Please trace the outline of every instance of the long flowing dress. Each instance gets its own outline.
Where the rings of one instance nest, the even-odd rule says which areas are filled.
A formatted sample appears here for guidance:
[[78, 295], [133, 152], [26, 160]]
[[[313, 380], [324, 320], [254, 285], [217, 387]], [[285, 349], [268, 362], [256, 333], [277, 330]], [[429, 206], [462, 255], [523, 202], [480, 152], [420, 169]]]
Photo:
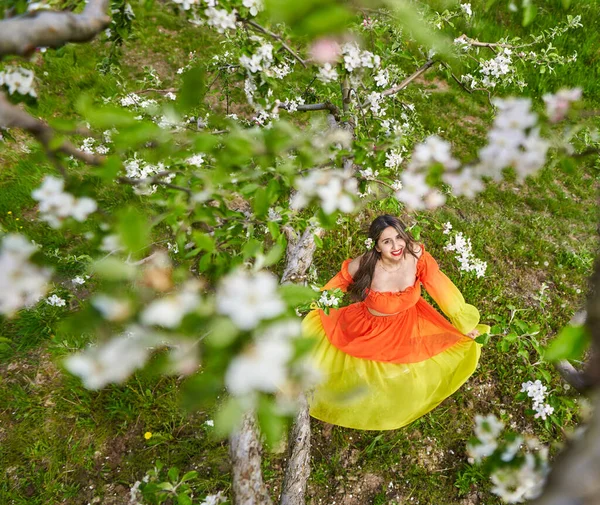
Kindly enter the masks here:
[[[345, 427], [367, 430], [383, 430], [396, 429], [406, 425], [430, 411], [459, 388], [475, 370], [480, 354], [480, 345], [465, 334], [476, 328], [481, 333], [489, 332], [490, 326], [479, 324], [479, 312], [475, 307], [466, 303], [461, 293], [445, 274], [441, 272], [437, 263], [421, 244], [423, 251], [417, 262], [416, 282], [402, 292], [381, 292], [369, 290], [365, 300], [325, 313], [319, 309], [311, 311], [303, 321], [304, 334], [316, 339], [313, 355], [314, 364], [322, 372], [323, 380], [309, 395], [310, 415], [320, 420]], [[343, 262], [341, 271], [325, 285], [323, 289], [341, 288], [344, 292], [353, 281], [348, 269], [351, 258]], [[446, 319], [421, 297], [422, 284], [450, 321]], [[393, 316], [376, 316], [369, 312], [368, 308]]]

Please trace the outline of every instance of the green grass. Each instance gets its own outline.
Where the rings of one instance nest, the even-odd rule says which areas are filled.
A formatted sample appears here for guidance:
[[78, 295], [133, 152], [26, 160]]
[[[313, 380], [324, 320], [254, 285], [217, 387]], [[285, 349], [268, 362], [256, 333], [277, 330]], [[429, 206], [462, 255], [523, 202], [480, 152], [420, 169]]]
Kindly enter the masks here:
[[[179, 403], [179, 380], [140, 373], [124, 385], [90, 393], [61, 369], [61, 358], [87, 342], [87, 335], [74, 335], [67, 341], [59, 341], [55, 335], [62, 310], [43, 305], [0, 324], [0, 378], [0, 468], [5, 478], [0, 481], [0, 504], [87, 503], [100, 496], [102, 503], [126, 503], [130, 486], [158, 461], [187, 470], [197, 469], [196, 496], [230, 489], [230, 477], [226, 443], [215, 440], [204, 422], [213, 416], [209, 410], [186, 416]], [[489, 186], [477, 200], [451, 199], [444, 209], [403, 217], [422, 228], [421, 239], [468, 301], [479, 308], [485, 323], [493, 316], [507, 317], [510, 305], [522, 310], [517, 318], [540, 327], [540, 341], [548, 341], [583, 304], [593, 259], [597, 254], [597, 212], [598, 164], [590, 160], [569, 172], [555, 167], [522, 185], [510, 180]], [[498, 504], [485, 478], [466, 462], [465, 442], [471, 434], [474, 414], [494, 412], [516, 427], [549, 442], [562, 441], [561, 431], [526, 414], [527, 402], [514, 400], [522, 382], [537, 377], [536, 352], [518, 356], [517, 342], [504, 353], [496, 348], [502, 337], [494, 337], [484, 349], [479, 368], [467, 385], [429, 414], [403, 429], [389, 432], [363, 432], [313, 423], [312, 469], [309, 492], [315, 503], [331, 504], [352, 493], [362, 503], [458, 504], [478, 494], [488, 505]], [[215, 43], [216, 38], [157, 7], [147, 12], [139, 10], [132, 39], [125, 44], [120, 70], [98, 75], [96, 68], [108, 49], [101, 43], [74, 45], [37, 57], [38, 73], [49, 72], [40, 82], [40, 99], [31, 112], [44, 117], [72, 112], [82, 91], [96, 98], [120, 96], [144, 88], [145, 67], [155, 68], [165, 89], [176, 84], [176, 70], [188, 63], [188, 54]], [[69, 279], [86, 271], [88, 242], [80, 237], [86, 225], [60, 234], [37, 220], [31, 192], [47, 173], [56, 173], [34, 141], [18, 135], [15, 142], [0, 148], [0, 224], [6, 231], [22, 231], [60, 257], [57, 268], [66, 293]], [[463, 161], [474, 157], [492, 117], [486, 95], [469, 95], [434, 69], [401, 98], [415, 104], [423, 128], [448, 138]], [[571, 11], [582, 13], [583, 28], [556, 41], [562, 53], [579, 52], [579, 61], [550, 75], [530, 75], [527, 91], [537, 103], [542, 92], [573, 84], [583, 86], [590, 109], [599, 103], [598, 81], [590, 70], [597, 62], [598, 33], [590, 28], [597, 25], [600, 15], [592, 2], [574, 2]], [[376, 201], [326, 235], [314, 261], [321, 283], [333, 276], [344, 259], [362, 254], [367, 224], [379, 213], [398, 213], [398, 205], [389, 200]], [[540, 3], [540, 14], [531, 28], [519, 27], [519, 17], [499, 8], [475, 22], [471, 36], [488, 41], [509, 34], [523, 36], [542, 27], [550, 28], [563, 13], [558, 1]], [[460, 273], [456, 261], [443, 249], [446, 239], [439, 226], [447, 221], [472, 240], [475, 255], [488, 262], [488, 274], [481, 280]], [[564, 389], [556, 373], [551, 374], [552, 395], [560, 400], [566, 428], [573, 427], [578, 408], [567, 407], [576, 395]], [[272, 453], [264, 457], [265, 476], [274, 497], [280, 487], [285, 455]], [[141, 209], [145, 204], [127, 188], [115, 186], [101, 194], [111, 212], [133, 200]], [[69, 300], [75, 310], [88, 292], [80, 291]], [[547, 302], [536, 299], [543, 282], [549, 286]], [[149, 430], [154, 436], [147, 442], [142, 435]], [[403, 62], [409, 72], [412, 62]]]

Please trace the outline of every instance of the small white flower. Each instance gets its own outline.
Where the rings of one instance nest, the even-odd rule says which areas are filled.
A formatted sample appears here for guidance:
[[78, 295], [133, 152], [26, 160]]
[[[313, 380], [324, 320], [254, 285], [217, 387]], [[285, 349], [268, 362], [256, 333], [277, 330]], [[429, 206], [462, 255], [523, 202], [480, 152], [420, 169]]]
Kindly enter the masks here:
[[79, 276], [74, 277], [71, 282], [74, 284], [81, 285], [85, 283], [86, 281], [83, 277]]
[[460, 7], [461, 9], [467, 17], [471, 17], [472, 15], [471, 3], [466, 3], [465, 4], [461, 4]]
[[366, 239], [364, 243], [366, 249], [369, 250], [373, 249], [374, 243], [373, 239], [369, 237], [369, 238]]
[[335, 67], [333, 67], [331, 63], [325, 63], [320, 69], [317, 78], [322, 82], [326, 84], [338, 79], [338, 75], [337, 71]]
[[61, 307], [66, 305], [66, 301], [55, 294], [53, 294], [53, 295], [46, 299], [46, 303], [50, 305], [55, 306]]

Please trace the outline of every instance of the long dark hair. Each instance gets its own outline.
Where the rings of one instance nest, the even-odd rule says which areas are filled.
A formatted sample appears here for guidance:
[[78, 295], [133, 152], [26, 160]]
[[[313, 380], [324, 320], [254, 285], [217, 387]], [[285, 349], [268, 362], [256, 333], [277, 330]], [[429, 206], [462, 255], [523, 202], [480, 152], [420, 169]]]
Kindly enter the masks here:
[[390, 226], [397, 230], [402, 239], [406, 242], [406, 250], [416, 258], [415, 247], [416, 243], [412, 236], [407, 232], [403, 223], [397, 217], [390, 215], [383, 215], [378, 217], [370, 224], [368, 236], [373, 240], [373, 245], [371, 249], [362, 256], [358, 270], [354, 276], [353, 281], [348, 288], [348, 292], [352, 301], [361, 301], [365, 299], [367, 295], [367, 290], [370, 286], [372, 281], [376, 264], [382, 255], [376, 249], [377, 242], [382, 232]]

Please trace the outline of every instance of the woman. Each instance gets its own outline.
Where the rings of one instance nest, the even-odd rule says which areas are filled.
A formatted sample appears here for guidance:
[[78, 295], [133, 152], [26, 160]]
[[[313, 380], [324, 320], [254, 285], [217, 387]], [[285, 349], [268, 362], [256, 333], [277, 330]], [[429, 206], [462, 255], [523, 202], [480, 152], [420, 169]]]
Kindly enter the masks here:
[[[374, 245], [367, 253], [353, 260], [344, 261], [340, 272], [323, 287], [327, 290], [338, 288], [348, 292], [355, 303], [325, 314], [321, 309], [309, 313], [303, 322], [305, 333], [318, 339], [313, 353], [315, 364], [322, 372], [325, 380], [309, 395], [310, 415], [323, 421], [351, 428], [377, 430], [395, 429], [406, 425], [431, 410], [460, 387], [474, 371], [480, 355], [480, 346], [472, 339], [480, 333], [490, 332], [488, 326], [479, 324], [479, 314], [476, 308], [467, 304], [459, 291], [441, 271], [432, 256], [406, 232], [400, 220], [390, 215], [383, 215], [374, 220], [368, 231]], [[450, 320], [450, 323], [420, 296], [422, 284]]]

